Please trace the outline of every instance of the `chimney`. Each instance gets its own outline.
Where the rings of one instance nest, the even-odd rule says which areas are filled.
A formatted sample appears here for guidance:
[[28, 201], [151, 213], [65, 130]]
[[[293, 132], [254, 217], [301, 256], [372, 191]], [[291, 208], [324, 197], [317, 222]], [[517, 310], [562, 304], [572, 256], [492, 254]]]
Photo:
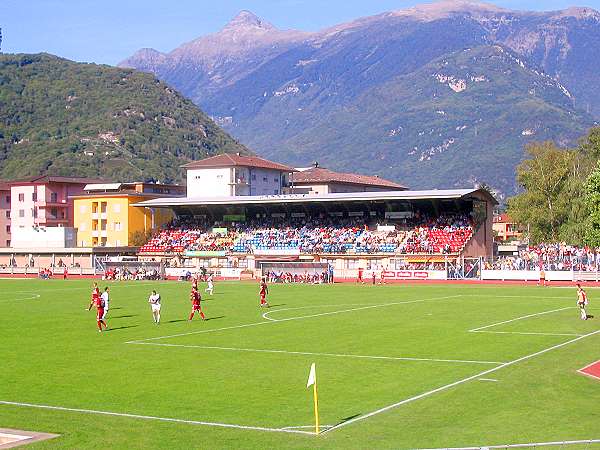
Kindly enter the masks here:
[[316, 160], [313, 165], [314, 165], [315, 168], [318, 168], [319, 166], [319, 164]]

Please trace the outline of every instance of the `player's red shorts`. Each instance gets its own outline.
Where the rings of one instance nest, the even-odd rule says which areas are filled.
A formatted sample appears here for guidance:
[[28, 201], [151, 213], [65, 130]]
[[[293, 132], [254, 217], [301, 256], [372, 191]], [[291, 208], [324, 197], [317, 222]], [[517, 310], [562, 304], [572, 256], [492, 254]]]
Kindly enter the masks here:
[[200, 304], [194, 304], [192, 305], [193, 311], [200, 311], [201, 309]]
[[97, 311], [97, 320], [102, 320], [104, 315], [104, 308], [98, 308]]
[[262, 292], [261, 291], [260, 296], [261, 301], [264, 301], [266, 298], [266, 293]]

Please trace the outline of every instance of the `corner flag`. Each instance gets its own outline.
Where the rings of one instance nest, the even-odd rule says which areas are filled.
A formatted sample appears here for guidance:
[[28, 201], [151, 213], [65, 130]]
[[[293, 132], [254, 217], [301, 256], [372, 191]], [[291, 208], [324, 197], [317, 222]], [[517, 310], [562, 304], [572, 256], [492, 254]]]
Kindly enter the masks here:
[[312, 363], [310, 370], [308, 379], [307, 384], [307, 388], [313, 386], [314, 405], [315, 419], [315, 430], [316, 434], [319, 434], [319, 424], [318, 405], [317, 384], [316, 371], [316, 367], [315, 363]]
[[310, 370], [309, 377], [307, 383], [307, 388], [315, 384], [316, 382], [316, 368], [315, 363], [312, 363]]

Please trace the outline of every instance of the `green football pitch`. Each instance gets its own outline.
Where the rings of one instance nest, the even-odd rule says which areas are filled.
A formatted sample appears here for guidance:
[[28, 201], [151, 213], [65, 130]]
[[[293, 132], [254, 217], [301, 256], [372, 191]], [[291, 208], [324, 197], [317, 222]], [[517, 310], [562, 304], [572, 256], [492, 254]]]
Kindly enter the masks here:
[[[107, 332], [97, 333], [94, 311], [86, 311], [90, 298], [91, 280], [0, 280], [0, 427], [60, 434], [58, 438], [32, 445], [36, 448], [172, 448], [338, 448], [342, 449], [458, 447], [600, 439], [600, 381], [581, 375], [578, 370], [600, 359], [600, 318], [580, 321], [574, 288], [485, 285], [271, 285], [270, 310], [258, 308], [258, 284], [242, 282], [216, 283], [215, 295], [206, 297], [202, 307], [209, 320], [189, 322], [189, 282], [99, 282], [112, 288]], [[312, 390], [305, 387], [312, 362], [317, 367], [321, 435], [315, 436]], [[154, 325], [147, 298], [154, 287], [162, 296], [162, 324]], [[589, 288], [590, 314], [596, 314], [600, 291]], [[599, 444], [584, 444], [576, 448], [600, 448]]]

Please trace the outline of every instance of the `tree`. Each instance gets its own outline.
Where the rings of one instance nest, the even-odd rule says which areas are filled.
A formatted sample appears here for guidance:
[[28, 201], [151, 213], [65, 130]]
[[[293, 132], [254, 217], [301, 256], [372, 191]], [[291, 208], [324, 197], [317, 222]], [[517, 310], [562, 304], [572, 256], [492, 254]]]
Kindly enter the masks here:
[[588, 214], [585, 223], [585, 243], [590, 246], [595, 247], [600, 247], [600, 162], [598, 162], [594, 171], [588, 177], [585, 184], [585, 190], [584, 201]]
[[544, 142], [528, 145], [526, 149], [530, 158], [523, 161], [517, 168], [517, 180], [524, 192], [510, 199], [508, 203], [508, 214], [517, 222], [528, 227], [530, 238], [535, 244], [543, 241], [554, 242], [559, 240], [561, 227], [568, 221], [570, 210], [570, 204], [568, 196], [570, 181], [576, 162], [577, 155], [575, 151], [563, 150], [551, 142]]
[[152, 237], [152, 231], [148, 230], [149, 231], [135, 231], [130, 233], [129, 238], [129, 246], [140, 247], [147, 243]]

